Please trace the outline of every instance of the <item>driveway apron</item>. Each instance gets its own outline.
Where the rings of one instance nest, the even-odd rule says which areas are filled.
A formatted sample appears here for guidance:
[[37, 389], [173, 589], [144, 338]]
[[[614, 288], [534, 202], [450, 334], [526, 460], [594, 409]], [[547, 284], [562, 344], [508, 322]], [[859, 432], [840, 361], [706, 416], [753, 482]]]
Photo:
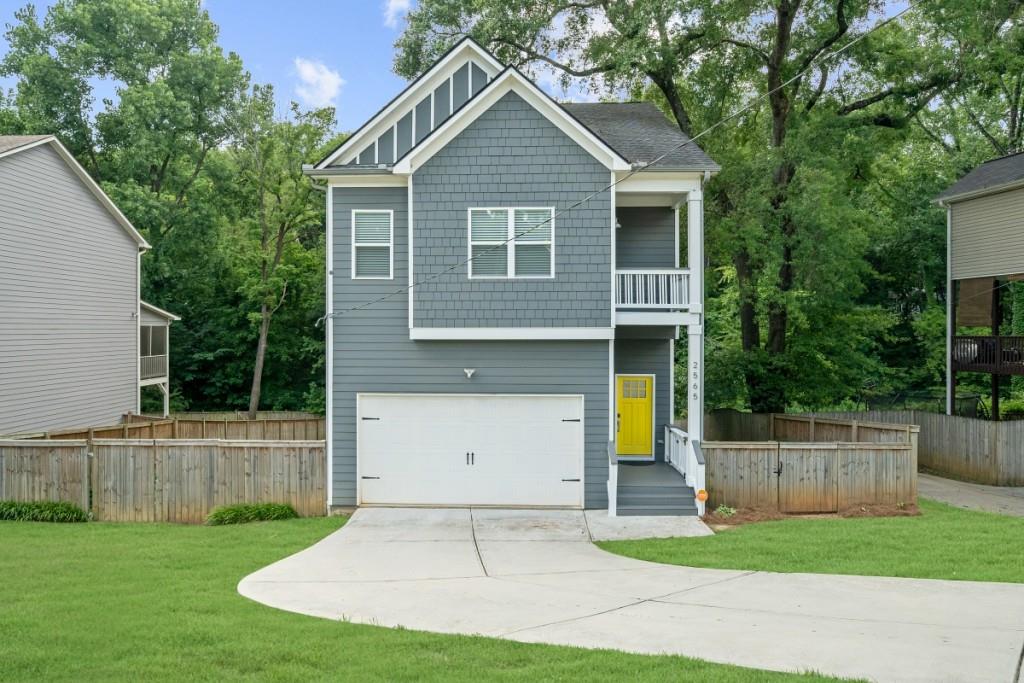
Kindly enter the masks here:
[[614, 649], [645, 654], [679, 654], [712, 661], [780, 671], [808, 671], [885, 681], [1015, 681], [1024, 643], [1024, 585], [835, 575], [794, 574], [704, 569], [655, 564], [609, 554], [592, 545], [584, 514], [578, 511], [368, 508], [358, 510], [343, 528], [313, 546], [243, 578], [237, 590], [246, 597], [276, 608], [324, 618], [445, 633], [476, 634], [519, 641]]

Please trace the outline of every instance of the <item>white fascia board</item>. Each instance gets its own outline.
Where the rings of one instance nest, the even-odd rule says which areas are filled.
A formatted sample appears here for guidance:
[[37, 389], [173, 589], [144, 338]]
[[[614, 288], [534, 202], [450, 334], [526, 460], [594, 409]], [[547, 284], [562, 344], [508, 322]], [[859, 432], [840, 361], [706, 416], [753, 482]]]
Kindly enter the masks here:
[[1009, 191], [1017, 189], [1024, 188], [1024, 179], [992, 186], [969, 192], [962, 193], [945, 197], [934, 201], [940, 206], [945, 207], [951, 204]]
[[646, 312], [620, 311], [616, 314], [616, 325], [657, 326], [690, 326], [700, 324], [701, 315], [693, 312]]
[[396, 174], [411, 174], [456, 137], [508, 92], [514, 92], [522, 98], [606, 167], [616, 171], [629, 171], [630, 164], [587, 129], [535, 85], [514, 69], [507, 69], [488, 85], [486, 89], [470, 101], [396, 163], [391, 171]]
[[342, 174], [344, 175], [327, 176], [327, 184], [332, 187], [372, 188], [373, 187], [406, 187], [408, 184], [408, 177], [403, 175], [383, 174], [370, 174], [364, 175]]
[[43, 144], [49, 144], [53, 147], [91, 192], [138, 245], [140, 249], [147, 250], [152, 247], [123, 214], [83, 167], [79, 164], [72, 154], [64, 147], [56, 137], [50, 136], [10, 150], [0, 154], [1, 158], [25, 151]]
[[488, 78], [492, 78], [504, 68], [496, 59], [471, 40], [465, 40], [435, 64], [405, 91], [397, 97], [329, 156], [314, 168], [322, 169], [335, 163], [339, 158], [357, 154], [367, 145], [393, 126], [399, 118], [407, 113], [406, 107], [416, 104], [449, 78], [466, 61], [471, 59], [487, 72]]
[[181, 321], [180, 317], [156, 306], [140, 300], [139, 302], [140, 308], [144, 309], [158, 316], [171, 321]]
[[607, 327], [564, 328], [554, 327], [512, 328], [472, 328], [468, 327], [458, 328], [435, 328], [415, 327], [410, 329], [410, 339], [415, 340], [608, 340], [614, 338], [614, 329]]
[[619, 194], [638, 193], [691, 193], [700, 191], [704, 172], [673, 172], [639, 171], [631, 174], [627, 173], [619, 174], [616, 187]]

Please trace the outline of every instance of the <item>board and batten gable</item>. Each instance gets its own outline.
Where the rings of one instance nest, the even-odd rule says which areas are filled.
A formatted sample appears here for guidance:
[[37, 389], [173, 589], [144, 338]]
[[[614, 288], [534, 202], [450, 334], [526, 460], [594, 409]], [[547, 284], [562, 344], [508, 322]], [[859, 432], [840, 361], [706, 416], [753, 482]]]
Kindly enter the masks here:
[[47, 431], [61, 428], [117, 423], [123, 413], [137, 410], [138, 374], [138, 288], [139, 246], [48, 143], [0, 159], [0, 324], [0, 434]]
[[1022, 188], [951, 203], [951, 279], [958, 280], [979, 277], [1024, 273], [1024, 188]]
[[[611, 318], [611, 207], [610, 170], [514, 92], [508, 92], [428, 160], [412, 176], [414, 220], [413, 243], [413, 272], [420, 283], [413, 292], [413, 326], [418, 328], [485, 327], [609, 327]], [[598, 193], [588, 201], [554, 218], [554, 278], [469, 279], [468, 208], [551, 207], [558, 213], [591, 194]]]
[[[590, 508], [606, 506], [609, 343], [605, 341], [415, 341], [410, 339], [408, 309], [408, 192], [406, 187], [331, 187], [332, 217], [333, 308], [332, 327], [332, 506], [353, 506], [357, 503], [356, 422], [356, 396], [360, 393], [418, 393], [571, 394], [584, 396], [585, 461], [584, 465], [585, 505]], [[394, 279], [352, 279], [351, 274], [351, 215], [353, 209], [387, 209], [394, 212]], [[352, 309], [390, 294], [394, 295], [360, 309]], [[419, 227], [419, 207], [414, 204], [414, 219]], [[471, 379], [467, 379], [464, 368], [476, 369]], [[459, 242], [465, 245], [466, 236], [463, 232]]]

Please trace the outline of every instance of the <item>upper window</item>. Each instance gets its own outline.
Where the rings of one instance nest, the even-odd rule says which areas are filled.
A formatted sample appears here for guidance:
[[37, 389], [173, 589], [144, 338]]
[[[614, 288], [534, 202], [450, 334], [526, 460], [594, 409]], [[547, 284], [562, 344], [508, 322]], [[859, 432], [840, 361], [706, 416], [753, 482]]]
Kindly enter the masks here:
[[362, 279], [391, 279], [393, 275], [393, 212], [389, 210], [352, 210], [352, 277]]
[[554, 208], [474, 208], [469, 210], [469, 232], [470, 254], [469, 277], [474, 278], [549, 278], [554, 276]]

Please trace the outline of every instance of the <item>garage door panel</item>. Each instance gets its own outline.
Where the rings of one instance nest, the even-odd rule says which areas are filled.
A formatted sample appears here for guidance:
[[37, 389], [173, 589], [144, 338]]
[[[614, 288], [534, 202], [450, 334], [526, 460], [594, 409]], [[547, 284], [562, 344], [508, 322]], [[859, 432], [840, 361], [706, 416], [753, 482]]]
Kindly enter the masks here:
[[454, 505], [536, 505], [582, 507], [583, 399], [575, 396], [373, 394], [360, 396], [358, 448], [362, 504]]

